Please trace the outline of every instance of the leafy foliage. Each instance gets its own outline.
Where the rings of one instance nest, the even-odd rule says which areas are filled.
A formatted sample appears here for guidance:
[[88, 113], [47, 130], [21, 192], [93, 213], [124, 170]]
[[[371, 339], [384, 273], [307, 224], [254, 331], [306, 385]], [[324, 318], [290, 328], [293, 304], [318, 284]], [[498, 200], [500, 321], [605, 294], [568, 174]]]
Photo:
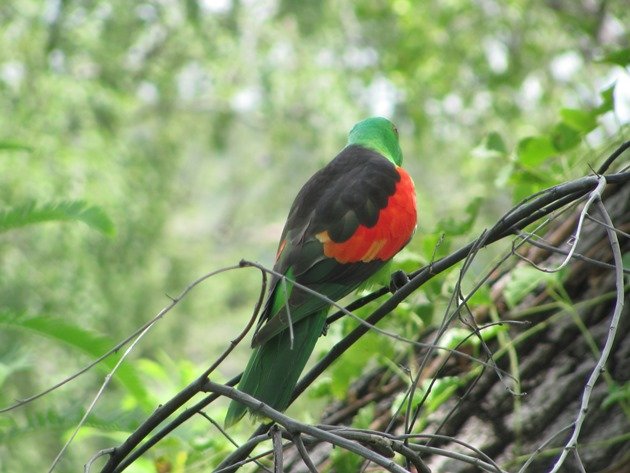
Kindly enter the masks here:
[[98, 231], [112, 238], [115, 234], [115, 228], [113, 223], [102, 209], [96, 206], [89, 206], [85, 201], [70, 201], [52, 204], [52, 203], [37, 206], [35, 203], [29, 203], [0, 212], [0, 233], [16, 228], [28, 225], [50, 221], [79, 221]]
[[[0, 239], [0, 321], [6, 329], [0, 335], [0, 402], [5, 405], [34, 393], [75, 370], [147, 321], [169, 301], [162, 295], [177, 292], [201, 274], [247, 257], [271, 264], [287, 207], [303, 181], [340, 149], [349, 125], [369, 114], [388, 114], [399, 126], [406, 164], [418, 187], [420, 218], [418, 233], [394, 267], [411, 271], [456, 248], [463, 239], [489, 225], [508, 205], [506, 193], [516, 201], [587, 168], [583, 151], [608, 145], [628, 129], [623, 112], [629, 55], [624, 40], [630, 20], [624, 2], [610, 1], [595, 15], [592, 2], [523, 3], [374, 1], [325, 3], [273, 0], [266, 2], [146, 2], [131, 6], [127, 1], [53, 2], [7, 1], [0, 4], [0, 43], [11, 47], [0, 48]], [[141, 411], [155, 406], [207, 365], [239, 331], [257, 296], [258, 275], [238, 272], [215, 278], [166, 317], [123, 365], [59, 471], [78, 471], [92, 453], [137, 426]], [[0, 438], [14, 438], [11, 451], [0, 441], [0, 462], [12, 471], [43, 471], [54, 457], [103, 378], [87, 376], [58, 396], [0, 416]], [[137, 470], [215, 464], [230, 445], [201, 420], [184, 427], [137, 464]], [[394, 313], [384, 326], [408, 337], [440, 321], [455, 278], [444, 277], [433, 280]], [[368, 363], [387, 364], [399, 343], [374, 336], [348, 353], [343, 366], [334, 367], [319, 394], [339, 395]], [[230, 377], [240, 370], [249, 353], [244, 345], [216, 376]], [[334, 325], [321, 350], [356, 322]], [[351, 471], [356, 459], [339, 458], [337, 471]], [[521, 298], [527, 276], [514, 284], [514, 304]], [[225, 405], [211, 406], [209, 414], [221, 418]], [[101, 370], [109, 370], [121, 354], [104, 360]], [[310, 401], [299, 406], [313, 410]]]

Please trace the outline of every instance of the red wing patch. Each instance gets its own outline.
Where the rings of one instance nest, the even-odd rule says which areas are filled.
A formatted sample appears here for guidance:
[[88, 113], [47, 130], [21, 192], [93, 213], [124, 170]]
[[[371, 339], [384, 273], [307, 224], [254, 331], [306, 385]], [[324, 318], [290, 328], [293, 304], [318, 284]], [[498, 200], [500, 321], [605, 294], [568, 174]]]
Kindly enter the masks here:
[[278, 248], [276, 256], [276, 261], [278, 261], [286, 245], [286, 239], [285, 239], [281, 241]]
[[417, 220], [415, 191], [412, 179], [404, 169], [397, 168], [401, 178], [397, 184], [394, 194], [389, 198], [387, 206], [380, 211], [379, 217], [376, 225], [370, 228], [361, 224], [350, 238], [342, 242], [334, 242], [326, 231], [320, 233], [315, 236], [323, 245], [325, 255], [341, 263], [369, 262], [377, 259], [385, 261], [390, 259], [405, 246], [413, 234]]

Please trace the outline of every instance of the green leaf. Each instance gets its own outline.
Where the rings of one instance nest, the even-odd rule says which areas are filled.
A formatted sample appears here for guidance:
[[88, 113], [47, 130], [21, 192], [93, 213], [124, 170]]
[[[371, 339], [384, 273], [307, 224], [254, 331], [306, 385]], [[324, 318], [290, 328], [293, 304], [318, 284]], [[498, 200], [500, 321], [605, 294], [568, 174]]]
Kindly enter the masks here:
[[537, 168], [531, 167], [527, 168], [522, 166], [513, 172], [508, 181], [511, 188], [514, 202], [519, 202], [535, 193], [556, 183], [556, 179], [548, 168]]
[[45, 410], [38, 410], [33, 412], [29, 412], [24, 422], [8, 422], [4, 424], [0, 424], [0, 444], [7, 445], [13, 442], [23, 441], [35, 432], [39, 432], [51, 434], [53, 432], [64, 432], [76, 425], [79, 421], [82, 414], [81, 410], [75, 408], [73, 412], [67, 411], [58, 412], [52, 408], [48, 408]]
[[[424, 399], [424, 410], [423, 408], [420, 424], [422, 425], [428, 415], [434, 412], [445, 402], [452, 397], [457, 390], [465, 381], [457, 377], [451, 376], [447, 376], [433, 380], [424, 380], [421, 385], [414, 392], [412, 403], [413, 409]], [[396, 398], [392, 404], [391, 413], [397, 412], [403, 403], [401, 413], [406, 409], [407, 400], [404, 393], [400, 393]], [[428, 389], [431, 389], [425, 400], [425, 394]]]
[[557, 150], [554, 146], [549, 137], [545, 136], [536, 136], [534, 137], [527, 137], [520, 141], [517, 146], [517, 156], [520, 163], [527, 166], [537, 166], [555, 154]]
[[28, 369], [31, 365], [25, 355], [15, 350], [11, 350], [8, 352], [2, 353], [0, 360], [0, 389], [7, 379], [14, 373]]
[[483, 305], [492, 306], [493, 302], [490, 289], [487, 285], [482, 285], [473, 293], [469, 299], [469, 305], [476, 307]]
[[475, 335], [471, 335], [471, 331], [460, 327], [452, 327], [446, 331], [439, 341], [439, 346], [450, 349], [454, 349], [460, 345], [465, 340], [467, 344], [471, 345], [475, 345], [479, 342]]
[[37, 205], [33, 202], [28, 203], [2, 211], [0, 211], [0, 233], [5, 232], [11, 229], [22, 227], [28, 225], [52, 221], [79, 221], [100, 232], [109, 237], [115, 236], [115, 228], [113, 222], [101, 208], [96, 206], [89, 206], [85, 201], [66, 201], [57, 203], [48, 203]]
[[[394, 354], [393, 346], [390, 340], [383, 336], [374, 332], [370, 332], [357, 341], [353, 346], [344, 356], [343, 363], [336, 363], [331, 368], [331, 382], [330, 389], [333, 396], [339, 399], [343, 399], [346, 397], [350, 383], [364, 371], [367, 364], [376, 356], [392, 357]], [[358, 323], [353, 320], [350, 322], [354, 327]]]
[[580, 143], [582, 134], [572, 127], [563, 122], [559, 122], [554, 128], [551, 134], [551, 137], [554, 148], [559, 151], [566, 151], [575, 147]]
[[507, 154], [507, 148], [503, 139], [498, 132], [490, 132], [486, 139], [486, 145], [487, 149], [495, 151], [502, 154]]
[[541, 284], [556, 284], [559, 280], [559, 273], [549, 273], [541, 271], [531, 266], [517, 266], [510, 274], [510, 278], [507, 283], [503, 293], [508, 307], [513, 308], [523, 300], [526, 296], [532, 292]]
[[[116, 344], [108, 338], [67, 322], [59, 318], [40, 316], [31, 317], [8, 312], [0, 312], [0, 324], [9, 328], [26, 330], [59, 342], [85, 353], [92, 358], [98, 358]], [[151, 406], [148, 394], [137, 371], [128, 363], [122, 363], [116, 372], [115, 379], [121, 383], [140, 405], [146, 408]], [[121, 354], [115, 352], [100, 363], [109, 372], [120, 359]]]
[[598, 62], [614, 64], [624, 67], [630, 65], [630, 48], [623, 48], [611, 52], [607, 54], [602, 58], [598, 60]]
[[472, 150], [473, 156], [481, 159], [496, 158], [508, 155], [507, 154], [507, 148], [503, 139], [499, 133], [495, 132], [490, 132], [478, 146]]
[[609, 389], [609, 393], [603, 401], [602, 404], [602, 408], [607, 409], [612, 405], [616, 403], [626, 402], [630, 402], [630, 382], [626, 382], [621, 385], [615, 382], [613, 382]]
[[16, 141], [6, 140], [0, 140], [0, 151], [23, 151], [32, 152], [33, 148], [30, 146]]
[[361, 471], [361, 466], [365, 460], [362, 457], [342, 448], [334, 448], [330, 454], [331, 471], [342, 473], [351, 473]]
[[416, 238], [420, 240], [420, 246], [423, 256], [426, 261], [431, 261], [449, 253], [452, 242], [452, 239], [446, 238], [444, 232], [440, 229], [438, 225], [437, 233], [420, 233]]
[[597, 111], [592, 111], [577, 109], [565, 108], [560, 111], [560, 115], [565, 123], [571, 127], [583, 133], [588, 133], [597, 127]]
[[467, 234], [471, 229], [478, 215], [483, 200], [479, 197], [475, 197], [469, 202], [465, 209], [466, 218], [463, 220], [457, 220], [451, 217], [445, 218], [438, 223], [438, 228], [450, 237], [454, 236]]
[[613, 83], [612, 85], [601, 92], [600, 95], [602, 102], [597, 108], [596, 110], [599, 115], [601, 115], [614, 110], [614, 94], [616, 83]]

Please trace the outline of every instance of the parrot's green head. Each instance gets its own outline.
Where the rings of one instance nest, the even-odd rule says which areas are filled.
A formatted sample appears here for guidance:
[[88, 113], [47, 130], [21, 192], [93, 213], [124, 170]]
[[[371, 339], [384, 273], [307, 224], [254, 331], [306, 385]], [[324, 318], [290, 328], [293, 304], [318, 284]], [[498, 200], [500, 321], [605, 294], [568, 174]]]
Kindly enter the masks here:
[[357, 123], [352, 129], [349, 134], [348, 141], [348, 145], [359, 145], [377, 152], [381, 154], [398, 166], [402, 165], [403, 158], [398, 138], [398, 132], [394, 124], [387, 119], [382, 117], [371, 117]]

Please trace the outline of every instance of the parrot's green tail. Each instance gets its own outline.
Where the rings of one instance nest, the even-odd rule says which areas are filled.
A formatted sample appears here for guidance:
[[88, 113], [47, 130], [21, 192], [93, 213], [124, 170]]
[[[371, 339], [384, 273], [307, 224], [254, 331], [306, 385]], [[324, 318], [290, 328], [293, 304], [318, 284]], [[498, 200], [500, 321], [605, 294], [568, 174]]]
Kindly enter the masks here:
[[[322, 333], [326, 318], [327, 309], [316, 313], [312, 314], [300, 320], [293, 325], [294, 340], [292, 350], [290, 343], [289, 330], [287, 329], [255, 349], [250, 359], [239, 384], [238, 389], [252, 396], [279, 411], [283, 411], [288, 407], [292, 393], [312, 351], [318, 338]], [[235, 401], [231, 401], [224, 423], [227, 428], [238, 422], [245, 414], [247, 407]]]

